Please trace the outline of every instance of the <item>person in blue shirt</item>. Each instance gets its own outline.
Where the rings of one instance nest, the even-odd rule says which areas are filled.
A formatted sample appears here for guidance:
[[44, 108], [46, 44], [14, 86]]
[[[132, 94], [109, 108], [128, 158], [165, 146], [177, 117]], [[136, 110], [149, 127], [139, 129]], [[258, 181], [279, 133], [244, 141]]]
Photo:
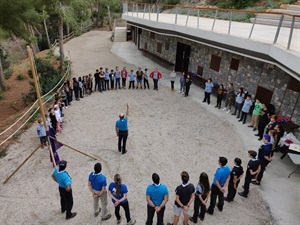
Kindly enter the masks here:
[[218, 197], [218, 203], [217, 208], [221, 211], [223, 210], [224, 200], [224, 194], [225, 190], [230, 178], [230, 168], [226, 165], [228, 161], [227, 158], [223, 157], [219, 157], [219, 162], [218, 162], [220, 166], [216, 171], [213, 182], [211, 188], [211, 192], [210, 205], [208, 209], [207, 208], [207, 213], [211, 214], [212, 215], [214, 211], [215, 206], [217, 197]]
[[120, 71], [118, 66], [116, 66], [116, 69], [114, 73], [115, 82], [116, 86], [115, 84], [115, 88], [116, 90], [119, 86], [119, 90], [120, 88], [121, 90], [120, 85], [121, 71]]
[[[197, 222], [198, 216], [202, 222], [203, 221], [205, 217], [206, 209], [206, 205], [208, 201], [211, 191], [210, 192], [210, 187], [208, 175], [204, 172], [202, 172], [199, 177], [199, 179], [198, 183], [196, 187], [194, 203], [194, 212], [192, 218], [190, 215], [189, 220], [193, 222], [193, 223], [197, 223]], [[200, 214], [199, 212], [200, 210]]]
[[135, 75], [133, 71], [134, 70], [131, 70], [129, 76], [128, 74], [129, 78], [129, 88], [130, 90], [132, 85], [133, 89], [135, 89]]
[[114, 178], [114, 182], [110, 183], [109, 188], [109, 195], [112, 199], [115, 209], [115, 215], [117, 219], [117, 224], [120, 224], [121, 222], [120, 210], [120, 206], [122, 206], [125, 212], [125, 216], [127, 221], [127, 225], [132, 225], [136, 223], [136, 221], [135, 219], [131, 219], [130, 213], [129, 204], [127, 197], [128, 190], [126, 185], [122, 183], [122, 179], [120, 175], [119, 174], [115, 174]]
[[252, 104], [251, 95], [247, 95], [242, 108], [242, 111], [241, 118], [237, 121], [241, 122], [242, 120], [244, 125], [246, 122], [247, 116], [253, 103]]
[[67, 165], [67, 161], [63, 160], [62, 160], [52, 174], [52, 177], [54, 181], [58, 183], [59, 187], [60, 198], [61, 208], [61, 213], [65, 213], [66, 211], [66, 219], [68, 220], [76, 216], [78, 214], [75, 212], [70, 212], [72, 211], [73, 203], [72, 189], [71, 184], [72, 186], [72, 180], [68, 173], [65, 170]]
[[127, 118], [129, 114], [129, 106], [127, 102], [126, 107], [126, 113], [125, 117], [123, 113], [119, 114], [119, 120], [116, 121], [116, 123], [115, 127], [116, 133], [118, 137], [118, 149], [120, 153], [121, 151], [123, 155], [124, 154], [127, 152], [126, 147], [126, 143], [128, 135], [128, 118]]
[[41, 119], [39, 119], [38, 122], [37, 133], [40, 139], [41, 147], [44, 148], [44, 146], [47, 146], [47, 137], [45, 127]]
[[210, 96], [212, 92], [212, 88], [214, 87], [214, 83], [213, 85], [212, 80], [210, 77], [205, 84], [205, 96], [203, 101], [202, 101], [203, 103], [207, 101], [207, 104], [210, 104]]
[[106, 186], [107, 186], [105, 174], [104, 176], [101, 172], [102, 170], [102, 166], [99, 162], [94, 165], [94, 172], [91, 172], [88, 179], [88, 186], [90, 191], [91, 191], [94, 202], [94, 213], [95, 217], [97, 217], [101, 211], [101, 208], [99, 206], [99, 197], [100, 199], [103, 210], [102, 209], [101, 221], [106, 220], [110, 218], [111, 216], [112, 215], [107, 212], [107, 204], [108, 206], [107, 199], [107, 191]]
[[168, 201], [169, 197], [169, 193], [167, 188], [166, 185], [160, 183], [160, 178], [158, 174], [154, 173], [153, 172], [152, 177], [153, 184], [149, 185], [146, 190], [147, 209], [147, 218], [146, 225], [152, 225], [153, 223], [153, 218], [155, 213], [157, 213], [157, 225], [163, 225], [165, 206]]
[[110, 77], [110, 73], [108, 69], [109, 68], [106, 68], [104, 73], [105, 75], [104, 82], [106, 83], [104, 84], [105, 90], [110, 90], [109, 85]]
[[261, 164], [261, 167], [259, 172], [256, 177], [256, 180], [251, 182], [252, 184], [259, 185], [263, 177], [263, 174], [268, 164], [272, 161], [273, 157], [272, 145], [270, 142], [271, 137], [270, 136], [269, 134], [265, 134], [263, 137], [263, 146], [262, 144], [258, 151], [258, 158]]

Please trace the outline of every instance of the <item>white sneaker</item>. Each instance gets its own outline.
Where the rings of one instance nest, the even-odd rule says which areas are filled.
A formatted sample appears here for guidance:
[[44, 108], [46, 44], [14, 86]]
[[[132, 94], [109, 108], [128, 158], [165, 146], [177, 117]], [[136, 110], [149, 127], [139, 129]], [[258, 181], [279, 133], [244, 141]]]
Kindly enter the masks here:
[[225, 113], [230, 113], [230, 108], [229, 110]]
[[182, 92], [180, 91], [177, 93], [180, 94]]
[[135, 219], [131, 219], [127, 224], [128, 225], [133, 225], [137, 222], [136, 221]]
[[226, 107], [222, 109], [222, 111], [226, 111], [228, 109]]

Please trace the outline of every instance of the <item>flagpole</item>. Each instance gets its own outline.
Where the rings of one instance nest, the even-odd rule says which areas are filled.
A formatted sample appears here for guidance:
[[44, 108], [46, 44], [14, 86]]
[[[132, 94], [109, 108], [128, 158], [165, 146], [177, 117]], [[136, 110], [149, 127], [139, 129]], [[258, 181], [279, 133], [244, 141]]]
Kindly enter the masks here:
[[46, 132], [48, 141], [48, 149], [50, 153], [54, 167], [56, 167], [56, 164], [49, 137], [49, 130], [46, 121], [44, 108], [41, 97], [40, 92], [40, 91], [37, 79], [36, 70], [34, 64], [34, 60], [32, 52], [32, 50], [28, 44], [27, 47], [27, 51], [30, 63], [30, 65], [33, 77], [35, 87], [37, 96], [38, 102], [40, 109], [41, 114]]
[[54, 140], [55, 140], [59, 143], [77, 152], [91, 158], [95, 160], [99, 160], [97, 158], [88, 154], [73, 147], [69, 145], [57, 140], [57, 139], [52, 138], [54, 137], [49, 137]]
[[38, 150], [40, 146], [37, 146], [34, 151], [30, 153], [30, 154], [17, 168], [3, 183], [4, 184], [6, 184], [9, 179], [13, 176], [14, 176], [17, 171], [30, 159], [28, 158], [31, 158], [34, 153]]

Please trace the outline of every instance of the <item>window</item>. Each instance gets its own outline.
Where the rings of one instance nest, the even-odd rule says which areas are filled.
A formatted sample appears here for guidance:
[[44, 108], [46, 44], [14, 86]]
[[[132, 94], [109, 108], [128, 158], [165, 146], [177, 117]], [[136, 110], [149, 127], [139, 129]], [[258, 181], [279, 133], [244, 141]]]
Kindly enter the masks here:
[[169, 51], [169, 42], [166, 42], [165, 45], [165, 50], [168, 51]]
[[151, 39], [155, 39], [155, 33], [151, 32], [150, 33], [150, 37]]
[[239, 64], [239, 60], [234, 58], [232, 58], [230, 66], [230, 69], [237, 71], [238, 71]]
[[198, 66], [197, 70], [197, 74], [198, 76], [202, 76], [203, 74], [203, 67], [202, 66]]
[[212, 55], [211, 58], [210, 69], [214, 70], [218, 72], [219, 72], [221, 60], [221, 57], [214, 55]]
[[157, 52], [160, 53], [162, 52], [162, 43], [158, 42], [157, 43]]
[[287, 89], [289, 89], [298, 93], [300, 93], [300, 81], [299, 81], [292, 77], [290, 77], [290, 80], [287, 86]]
[[147, 49], [147, 42], [145, 42], [144, 45], [144, 49]]

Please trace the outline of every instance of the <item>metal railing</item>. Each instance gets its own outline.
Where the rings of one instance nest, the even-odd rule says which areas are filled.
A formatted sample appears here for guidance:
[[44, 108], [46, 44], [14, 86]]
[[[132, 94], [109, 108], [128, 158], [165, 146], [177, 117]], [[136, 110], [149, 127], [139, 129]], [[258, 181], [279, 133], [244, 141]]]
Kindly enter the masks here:
[[[173, 24], [186, 27], [211, 31], [234, 36], [256, 40], [264, 42], [282, 45], [288, 50], [293, 50], [300, 52], [299, 40], [300, 38], [300, 32], [298, 28], [300, 25], [300, 11], [299, 15], [281, 12], [268, 12], [245, 10], [222, 9], [216, 8], [204, 8], [185, 6], [158, 4], [127, 3], [123, 3], [123, 15], [135, 17], [142, 19], [153, 21]], [[256, 17], [261, 14], [270, 16], [269, 23], [272, 23], [272, 25], [263, 24], [262, 19]], [[271, 18], [273, 14], [275, 18]]]

